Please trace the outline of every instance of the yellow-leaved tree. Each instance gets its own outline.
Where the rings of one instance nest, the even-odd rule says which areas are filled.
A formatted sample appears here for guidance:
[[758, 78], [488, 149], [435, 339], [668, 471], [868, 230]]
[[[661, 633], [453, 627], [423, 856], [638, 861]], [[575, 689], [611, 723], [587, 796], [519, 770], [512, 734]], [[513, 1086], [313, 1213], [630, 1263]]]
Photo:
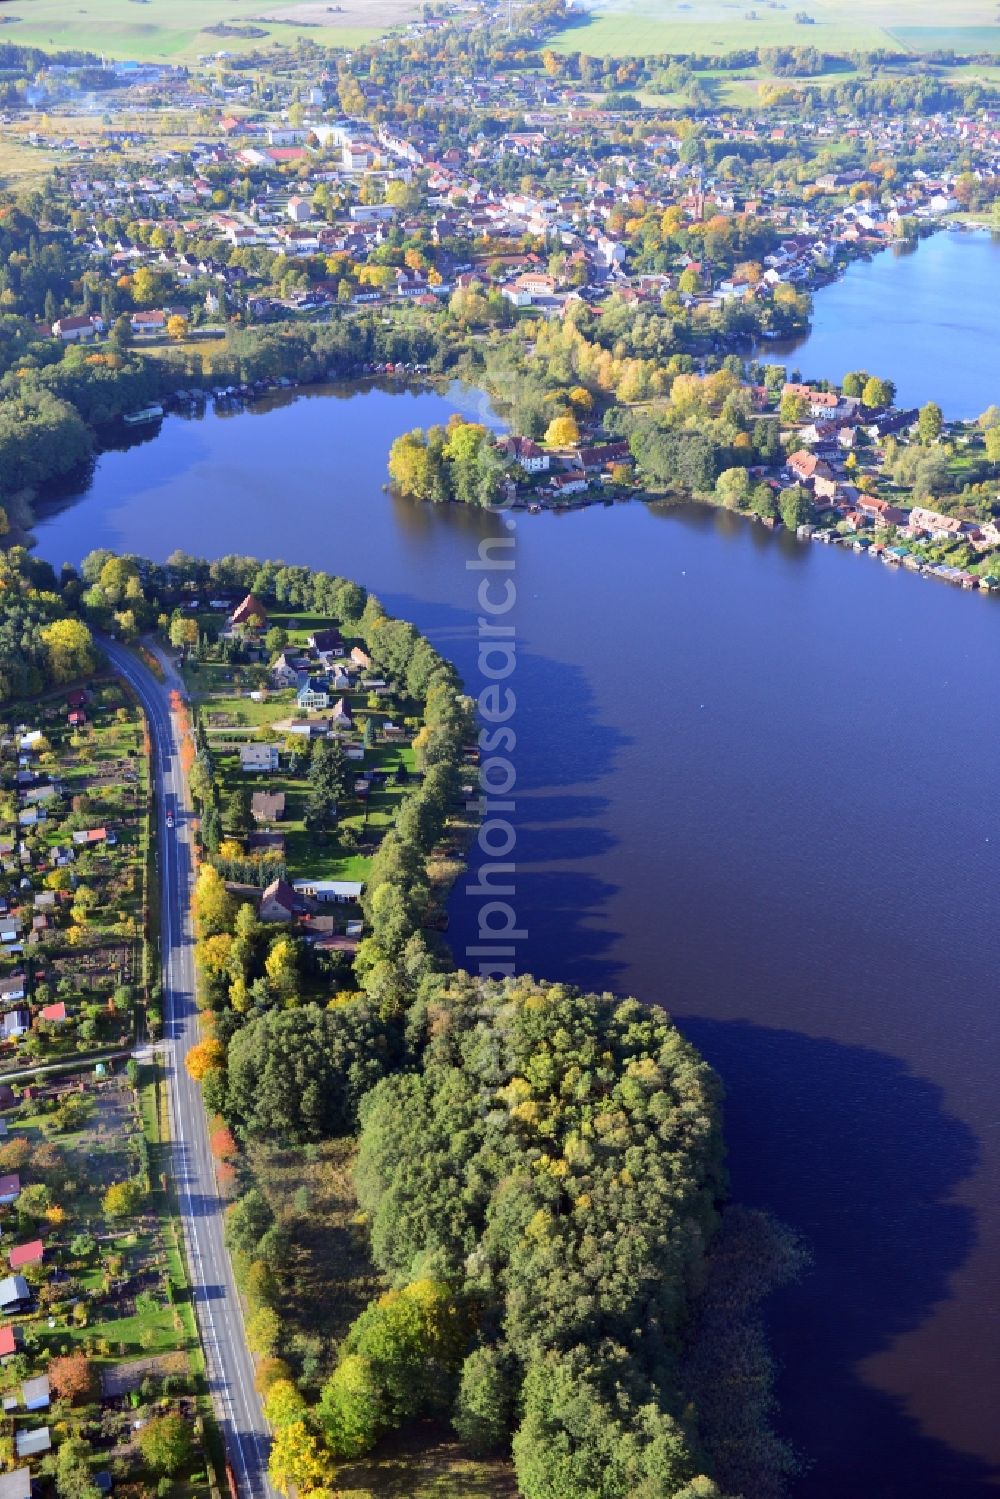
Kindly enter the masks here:
[[563, 415], [553, 419], [549, 424], [545, 434], [545, 443], [554, 446], [568, 446], [578, 443], [580, 434], [578, 424], [575, 418], [570, 415]]
[[335, 1478], [333, 1461], [325, 1445], [308, 1426], [304, 1420], [295, 1420], [278, 1429], [273, 1438], [269, 1463], [269, 1476], [276, 1489], [283, 1495], [288, 1495], [294, 1488], [302, 1499], [306, 1499], [317, 1491], [331, 1489]]
[[220, 1040], [213, 1038], [207, 1038], [191, 1047], [185, 1057], [185, 1066], [190, 1076], [196, 1081], [202, 1081], [207, 1072], [221, 1068], [225, 1060], [225, 1048]]
[[90, 674], [96, 666], [91, 633], [86, 624], [79, 620], [67, 618], [53, 621], [42, 630], [41, 636], [46, 648], [50, 673], [57, 684]]

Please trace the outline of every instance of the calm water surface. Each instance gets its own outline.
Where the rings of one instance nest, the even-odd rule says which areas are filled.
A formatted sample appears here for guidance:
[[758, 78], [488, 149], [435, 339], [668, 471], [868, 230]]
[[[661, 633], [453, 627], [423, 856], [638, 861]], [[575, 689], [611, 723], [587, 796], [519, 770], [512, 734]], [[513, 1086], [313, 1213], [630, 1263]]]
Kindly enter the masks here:
[[[830, 549], [768, 534], [731, 515], [633, 505], [516, 519], [518, 911], [527, 930], [521, 965], [543, 974], [665, 1003], [725, 1077], [734, 1193], [773, 1209], [811, 1240], [815, 1268], [773, 1308], [785, 1426], [812, 1463], [796, 1490], [801, 1499], [986, 1499], [1000, 1454], [996, 1401], [1000, 1370], [1000, 1107], [997, 1102], [1000, 830], [1000, 701], [996, 692], [1000, 605]], [[374, 392], [350, 401], [309, 395], [233, 417], [167, 421], [157, 441], [103, 458], [89, 491], [38, 525], [39, 552], [56, 564], [104, 544], [162, 558], [177, 547], [211, 556], [234, 550], [306, 563], [355, 576], [427, 631], [477, 691], [475, 575], [467, 567], [483, 537], [500, 534], [501, 518], [394, 501], [382, 491], [387, 445], [399, 430], [445, 418], [453, 405], [438, 395]], [[475, 937], [476, 909], [458, 892], [450, 931], [458, 957]]]
[[855, 262], [840, 280], [816, 294], [812, 329], [803, 339], [768, 346], [767, 358], [798, 367], [804, 378], [841, 380], [848, 371], [861, 367], [897, 382], [899, 402], [916, 406], [932, 399], [939, 402], [948, 417], [973, 418], [1000, 397], [1000, 234], [944, 231], [912, 247], [889, 248], [869, 262]]

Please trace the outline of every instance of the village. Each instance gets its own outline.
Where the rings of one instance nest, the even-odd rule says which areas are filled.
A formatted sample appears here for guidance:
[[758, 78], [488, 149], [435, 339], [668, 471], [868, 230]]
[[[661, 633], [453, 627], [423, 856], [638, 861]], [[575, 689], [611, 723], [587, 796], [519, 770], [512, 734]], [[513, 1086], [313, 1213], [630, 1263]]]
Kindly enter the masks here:
[[[560, 66], [448, 77], [423, 94], [420, 112], [393, 109], [387, 90], [354, 70], [362, 58], [330, 63], [319, 48], [270, 58], [262, 73], [225, 53], [190, 67], [114, 62], [99, 97], [104, 124], [66, 64], [43, 68], [0, 124], [29, 147], [54, 153], [75, 240], [99, 277], [124, 278], [130, 295], [52, 317], [47, 325], [64, 343], [99, 339], [125, 314], [128, 337], [147, 342], [186, 335], [240, 321], [321, 317], [331, 309], [406, 303], [433, 310], [472, 287], [499, 294], [505, 314], [559, 315], [576, 300], [595, 304], [613, 292], [655, 307], [669, 293], [690, 309], [744, 304], [764, 334], [785, 330], [795, 309], [775, 296], [776, 289], [809, 290], [851, 260], [949, 221], [985, 194], [1000, 162], [1000, 111], [852, 115], [841, 106], [800, 116], [780, 103], [758, 113], [701, 109], [694, 138], [669, 108], [636, 117], [598, 98]], [[81, 122], [81, 133], [53, 140], [31, 122], [43, 113]], [[645, 227], [652, 215], [670, 215], [677, 248], [652, 246]], [[719, 243], [724, 225], [740, 227], [741, 252]], [[911, 161], [912, 166], [881, 171], [879, 162]], [[406, 63], [393, 61], [403, 89]], [[795, 159], [796, 181], [781, 167]]]

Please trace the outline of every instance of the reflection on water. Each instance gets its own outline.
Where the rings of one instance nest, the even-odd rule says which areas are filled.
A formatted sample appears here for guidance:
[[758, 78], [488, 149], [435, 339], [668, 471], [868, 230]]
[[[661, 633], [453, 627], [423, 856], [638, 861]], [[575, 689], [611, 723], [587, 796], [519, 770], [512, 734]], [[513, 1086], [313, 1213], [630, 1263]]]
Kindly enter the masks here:
[[799, 369], [803, 378], [841, 380], [848, 371], [862, 368], [896, 382], [899, 402], [910, 406], [936, 399], [948, 417], [972, 418], [1000, 397], [1000, 302], [996, 296], [1000, 273], [1000, 237], [981, 233], [943, 231], [913, 247], [897, 245], [867, 261], [855, 262], [840, 280], [816, 294], [812, 329], [801, 338], [767, 344], [761, 357]]
[[[773, 534], [725, 511], [636, 505], [517, 518], [517, 901], [526, 966], [544, 975], [659, 1000], [676, 1012], [726, 1080], [734, 1190], [744, 1200], [769, 1206], [813, 1241], [816, 1267], [775, 1309], [784, 1423], [813, 1463], [796, 1487], [801, 1499], [979, 1499], [1000, 1448], [994, 1393], [1000, 1384], [1000, 1132], [996, 1130], [1000, 853], [1000, 702], [996, 690], [1000, 604], [882, 568], [871, 559]], [[236, 550], [316, 565], [358, 578], [431, 635], [476, 689], [476, 576], [466, 566], [501, 518], [451, 507], [415, 507], [384, 492], [386, 449], [399, 430], [446, 420], [455, 404], [433, 393], [373, 391], [354, 400], [278, 399], [273, 410], [193, 423], [169, 417], [157, 443], [102, 457], [90, 491], [39, 524], [39, 551], [57, 564], [101, 544], [164, 558], [175, 547], [212, 556]], [[474, 909], [457, 890], [449, 935], [459, 959], [476, 936]]]

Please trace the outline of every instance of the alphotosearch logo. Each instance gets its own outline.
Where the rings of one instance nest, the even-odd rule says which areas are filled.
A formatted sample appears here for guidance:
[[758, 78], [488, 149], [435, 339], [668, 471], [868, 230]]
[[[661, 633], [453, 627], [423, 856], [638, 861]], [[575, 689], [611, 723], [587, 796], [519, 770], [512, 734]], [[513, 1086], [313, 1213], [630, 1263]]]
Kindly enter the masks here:
[[466, 947], [466, 965], [488, 979], [515, 973], [516, 943], [525, 939], [528, 931], [518, 926], [514, 905], [516, 866], [513, 856], [517, 838], [514, 824], [516, 769], [512, 758], [517, 742], [513, 721], [518, 703], [511, 681], [516, 669], [515, 626], [510, 617], [516, 605], [515, 562], [515, 519], [506, 516], [506, 533], [480, 541], [477, 557], [466, 562], [468, 571], [480, 574], [476, 596], [478, 608], [478, 644], [477, 667], [480, 684], [477, 701], [481, 727], [479, 733], [479, 794], [466, 805], [479, 816], [477, 881], [466, 885], [466, 895], [479, 900], [477, 940]]

